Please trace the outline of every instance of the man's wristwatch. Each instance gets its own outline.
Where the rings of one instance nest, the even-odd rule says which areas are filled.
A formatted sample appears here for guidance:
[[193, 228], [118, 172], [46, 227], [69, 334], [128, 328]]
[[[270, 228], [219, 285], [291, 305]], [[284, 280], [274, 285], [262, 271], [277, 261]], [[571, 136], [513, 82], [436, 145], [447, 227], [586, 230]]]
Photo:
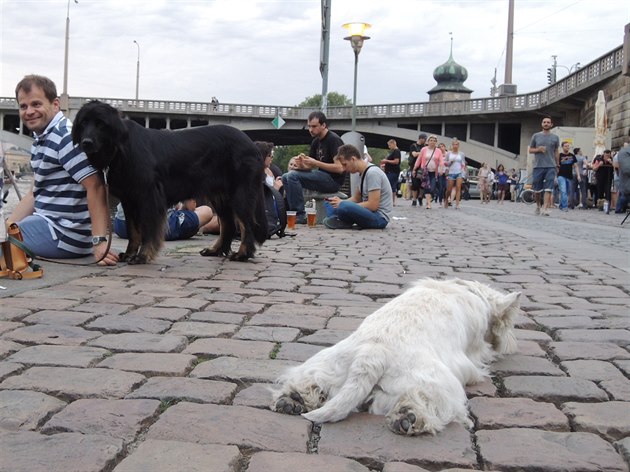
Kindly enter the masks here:
[[107, 242], [107, 237], [103, 236], [93, 236], [92, 239], [92, 245], [95, 246], [96, 246], [102, 242]]

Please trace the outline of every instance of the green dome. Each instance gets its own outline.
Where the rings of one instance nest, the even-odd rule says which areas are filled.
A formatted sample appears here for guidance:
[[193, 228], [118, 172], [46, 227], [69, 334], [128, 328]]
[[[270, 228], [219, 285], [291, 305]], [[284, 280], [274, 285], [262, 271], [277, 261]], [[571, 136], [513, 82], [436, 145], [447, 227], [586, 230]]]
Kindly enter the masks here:
[[434, 78], [438, 84], [445, 83], [456, 82], [462, 84], [468, 77], [468, 73], [465, 67], [462, 66], [455, 62], [452, 56], [452, 52], [447, 62], [439, 66], [434, 70], [433, 75]]
[[433, 76], [437, 83], [435, 87], [429, 91], [430, 94], [442, 91], [448, 91], [470, 93], [473, 91], [465, 87], [463, 83], [468, 77], [467, 69], [454, 61], [452, 51], [452, 44], [449, 58], [445, 63], [438, 66], [433, 72]]

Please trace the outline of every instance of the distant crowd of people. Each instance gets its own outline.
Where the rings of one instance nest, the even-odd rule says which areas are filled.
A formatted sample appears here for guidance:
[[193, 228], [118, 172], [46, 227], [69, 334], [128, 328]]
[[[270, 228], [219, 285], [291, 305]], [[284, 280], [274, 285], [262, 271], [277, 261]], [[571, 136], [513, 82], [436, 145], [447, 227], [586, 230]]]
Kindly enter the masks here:
[[536, 197], [536, 214], [548, 216], [557, 203], [560, 210], [565, 212], [575, 208], [581, 209], [596, 208], [607, 212], [624, 213], [628, 207], [628, 194], [618, 190], [622, 187], [620, 177], [623, 173], [620, 168], [620, 158], [628, 153], [628, 142], [624, 143], [624, 147], [615, 153], [607, 149], [590, 160], [583, 154], [581, 149], [576, 147], [571, 151], [569, 142], [560, 142], [559, 137], [551, 132], [553, 122], [551, 116], [544, 116], [541, 124], [542, 130], [532, 136], [528, 152], [534, 155], [532, 184]]

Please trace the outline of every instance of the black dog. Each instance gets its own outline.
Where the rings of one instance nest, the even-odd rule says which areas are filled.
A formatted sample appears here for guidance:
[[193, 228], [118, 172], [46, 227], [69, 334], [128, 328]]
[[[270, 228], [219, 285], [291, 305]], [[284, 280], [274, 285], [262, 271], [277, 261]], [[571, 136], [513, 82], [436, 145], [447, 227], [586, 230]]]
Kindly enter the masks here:
[[[116, 109], [103, 102], [91, 101], [84, 105], [77, 114], [72, 131], [73, 142], [81, 147], [94, 167], [105, 172], [111, 193], [120, 199], [125, 214], [129, 237], [127, 249], [120, 257], [132, 264], [144, 264], [155, 258], [164, 240], [166, 213], [169, 206], [188, 198], [200, 198], [209, 201], [220, 221], [220, 235], [214, 246], [200, 251], [203, 256], [229, 256], [233, 260], [244, 261], [254, 256], [257, 241], [260, 245], [265, 241], [267, 230], [263, 196], [264, 162], [260, 153], [248, 136], [235, 128], [223, 125], [197, 127], [175, 131], [147, 129], [130, 120], [123, 120]], [[235, 236], [237, 223], [240, 229], [241, 243], [237, 253], [232, 253], [231, 244]]]

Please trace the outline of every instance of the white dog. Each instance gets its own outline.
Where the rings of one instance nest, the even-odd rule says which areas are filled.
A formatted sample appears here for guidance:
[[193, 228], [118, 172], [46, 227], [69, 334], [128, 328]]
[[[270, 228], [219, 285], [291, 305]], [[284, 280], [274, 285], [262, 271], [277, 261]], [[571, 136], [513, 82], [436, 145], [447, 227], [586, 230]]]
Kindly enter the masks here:
[[481, 283], [456, 279], [443, 281], [423, 279], [366, 318], [352, 335], [333, 346], [320, 351], [302, 364], [287, 370], [277, 381], [280, 385], [273, 393], [272, 410], [290, 414], [300, 414], [314, 422], [332, 422], [344, 419], [353, 411], [367, 409], [371, 414], [386, 415], [388, 427], [395, 433], [408, 435], [435, 434], [454, 420], [471, 428], [472, 424], [468, 416], [464, 385], [478, 382], [488, 375], [487, 365], [499, 355], [516, 351], [516, 341], [513, 331], [513, 320], [518, 310], [519, 293], [505, 295]]

